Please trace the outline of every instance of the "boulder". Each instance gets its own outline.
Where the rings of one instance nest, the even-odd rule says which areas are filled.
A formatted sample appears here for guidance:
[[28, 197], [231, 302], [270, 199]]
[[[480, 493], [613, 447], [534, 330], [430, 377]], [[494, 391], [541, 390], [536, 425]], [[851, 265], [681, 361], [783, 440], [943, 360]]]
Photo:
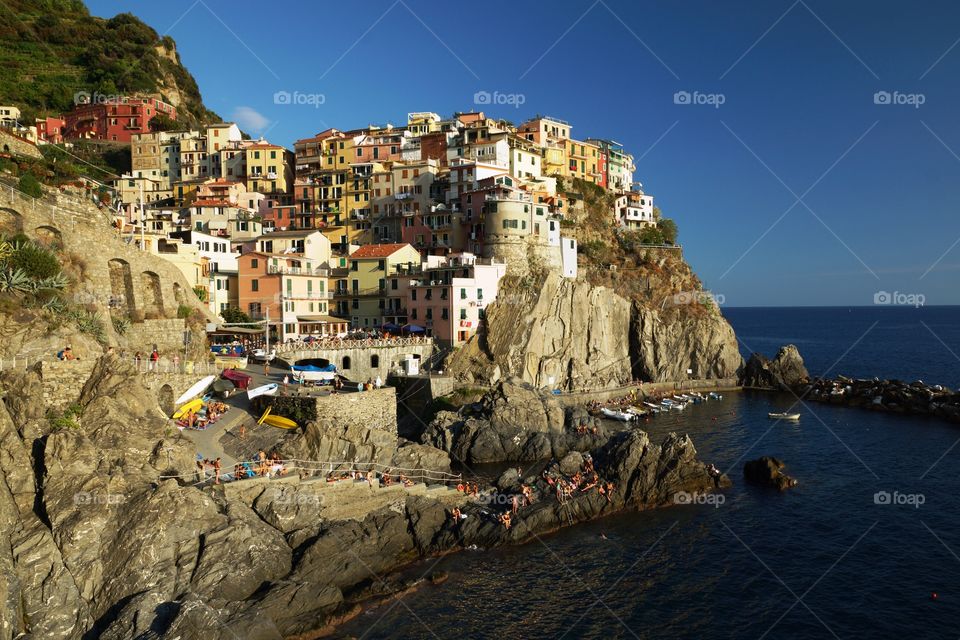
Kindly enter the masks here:
[[744, 368], [740, 381], [743, 386], [761, 388], [785, 390], [792, 390], [801, 387], [809, 382], [809, 375], [797, 348], [793, 345], [786, 345], [780, 348], [775, 358], [771, 360], [759, 353], [753, 353]]
[[748, 461], [744, 465], [744, 477], [747, 482], [758, 485], [774, 488], [781, 491], [797, 485], [797, 480], [783, 473], [782, 470], [785, 466], [783, 462], [773, 456], [764, 456], [755, 460]]

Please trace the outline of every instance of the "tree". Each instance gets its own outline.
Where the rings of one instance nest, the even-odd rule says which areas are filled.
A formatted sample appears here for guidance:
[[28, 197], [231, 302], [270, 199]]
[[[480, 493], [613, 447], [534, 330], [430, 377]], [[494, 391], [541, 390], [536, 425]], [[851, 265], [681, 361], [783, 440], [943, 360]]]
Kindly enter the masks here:
[[668, 244], [675, 244], [677, 239], [678, 231], [677, 225], [672, 219], [666, 218], [661, 218], [657, 224], [657, 225], [661, 232], [664, 242]]
[[220, 314], [224, 321], [229, 324], [234, 324], [251, 323], [252, 321], [250, 317], [240, 309], [233, 307], [226, 307]]
[[149, 122], [149, 127], [152, 132], [160, 132], [176, 130], [179, 125], [176, 121], [172, 119], [164, 113], [158, 113], [153, 116]]

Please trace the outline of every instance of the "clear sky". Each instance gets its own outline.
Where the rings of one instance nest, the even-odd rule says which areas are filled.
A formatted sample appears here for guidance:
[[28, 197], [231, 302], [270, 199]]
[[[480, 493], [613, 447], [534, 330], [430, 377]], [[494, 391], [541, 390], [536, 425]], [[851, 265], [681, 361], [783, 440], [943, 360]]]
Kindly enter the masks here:
[[[927, 304], [960, 304], [960, 119], [956, 118], [960, 87], [960, 6], [955, 1], [819, 0], [692, 0], [661, 2], [634, 0], [434, 2], [423, 0], [366, 0], [362, 2], [167, 0], [163, 2], [87, 0], [93, 14], [108, 17], [127, 10], [176, 40], [182, 61], [197, 79], [207, 106], [284, 146], [331, 126], [343, 129], [374, 123], [404, 123], [408, 111], [434, 111], [444, 115], [476, 108], [518, 122], [539, 112], [571, 121], [574, 137], [606, 137], [622, 142], [636, 157], [637, 177], [665, 213], [677, 221], [685, 254], [705, 284], [729, 305], [869, 305], [878, 291], [923, 295]], [[486, 91], [501, 104], [475, 104], [475, 93]], [[276, 104], [277, 91], [288, 91], [299, 104]]]

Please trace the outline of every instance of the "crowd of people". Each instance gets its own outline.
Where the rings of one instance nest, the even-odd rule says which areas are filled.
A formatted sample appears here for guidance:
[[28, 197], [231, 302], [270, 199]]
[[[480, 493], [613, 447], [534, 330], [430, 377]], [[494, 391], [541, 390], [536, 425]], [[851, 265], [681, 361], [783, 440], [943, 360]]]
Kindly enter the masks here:
[[185, 429], [202, 430], [215, 423], [229, 410], [229, 406], [222, 402], [213, 399], [205, 404], [197, 411], [188, 411], [176, 421], [177, 426]]

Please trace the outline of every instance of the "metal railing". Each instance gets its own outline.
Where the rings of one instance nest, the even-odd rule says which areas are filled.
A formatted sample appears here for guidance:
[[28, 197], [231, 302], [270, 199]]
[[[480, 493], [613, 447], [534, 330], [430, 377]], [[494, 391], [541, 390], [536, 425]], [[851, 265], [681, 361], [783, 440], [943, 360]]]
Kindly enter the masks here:
[[334, 349], [349, 349], [369, 347], [425, 346], [433, 344], [433, 337], [409, 336], [407, 337], [377, 338], [362, 338], [358, 339], [331, 337], [321, 337], [314, 341], [310, 342], [297, 341], [281, 343], [276, 346], [278, 354], [302, 351], [314, 351]]

